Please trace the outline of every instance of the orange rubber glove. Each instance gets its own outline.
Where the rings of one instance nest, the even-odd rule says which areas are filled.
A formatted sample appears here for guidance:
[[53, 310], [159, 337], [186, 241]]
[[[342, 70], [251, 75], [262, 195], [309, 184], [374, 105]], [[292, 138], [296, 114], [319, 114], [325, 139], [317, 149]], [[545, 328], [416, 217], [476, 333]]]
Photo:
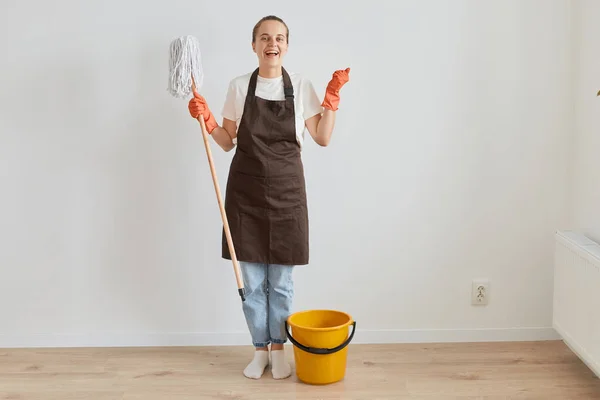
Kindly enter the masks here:
[[189, 101], [188, 108], [191, 116], [196, 119], [201, 115], [203, 116], [208, 133], [210, 134], [218, 125], [212, 113], [209, 108], [205, 99], [193, 89], [193, 98]]
[[332, 78], [328, 84], [326, 90], [324, 100], [322, 104], [323, 107], [337, 112], [340, 99], [339, 93], [344, 84], [349, 81], [349, 76], [350, 68], [346, 68], [345, 70], [338, 70], [334, 72]]

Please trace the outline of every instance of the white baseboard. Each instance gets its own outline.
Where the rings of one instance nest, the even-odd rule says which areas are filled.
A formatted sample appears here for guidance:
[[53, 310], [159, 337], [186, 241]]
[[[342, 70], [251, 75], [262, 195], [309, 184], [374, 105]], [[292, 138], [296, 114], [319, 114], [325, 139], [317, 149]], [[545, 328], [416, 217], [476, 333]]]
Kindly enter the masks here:
[[[243, 331], [232, 332], [148, 333], [104, 333], [16, 335], [0, 334], [0, 348], [89, 347], [111, 347], [170, 346], [217, 346], [250, 345], [250, 337], [248, 333]], [[351, 344], [415, 343], [476, 342], [557, 340], [561, 338], [552, 327], [536, 327], [532, 328], [465, 329], [399, 330], [364, 330], [358, 329]]]
[[354, 343], [432, 343], [487, 342], [518, 341], [533, 341], [556, 340], [560, 338], [553, 328], [549, 327], [526, 327], [524, 328], [454, 329], [441, 329], [423, 330], [419, 329], [411, 330], [358, 330], [355, 338]]

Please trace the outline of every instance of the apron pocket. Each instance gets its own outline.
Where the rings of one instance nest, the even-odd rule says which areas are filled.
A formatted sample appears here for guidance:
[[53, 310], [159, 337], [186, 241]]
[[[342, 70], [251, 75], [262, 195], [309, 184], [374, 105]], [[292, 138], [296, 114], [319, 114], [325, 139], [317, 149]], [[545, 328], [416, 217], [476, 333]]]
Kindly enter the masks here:
[[268, 195], [268, 204], [270, 208], [282, 210], [296, 210], [288, 213], [287, 219], [293, 219], [298, 212], [296, 208], [306, 204], [306, 192], [303, 177], [293, 174], [291, 175], [275, 177], [270, 177], [268, 181], [269, 188]]

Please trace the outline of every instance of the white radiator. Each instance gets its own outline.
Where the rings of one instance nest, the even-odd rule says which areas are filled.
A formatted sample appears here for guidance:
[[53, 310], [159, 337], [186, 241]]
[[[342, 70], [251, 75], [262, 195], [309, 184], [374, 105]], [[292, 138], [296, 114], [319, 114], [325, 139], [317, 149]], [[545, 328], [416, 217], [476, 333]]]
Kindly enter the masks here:
[[600, 377], [600, 245], [581, 234], [570, 231], [556, 231], [555, 238], [554, 285], [553, 308], [553, 327], [569, 347], [596, 375]]

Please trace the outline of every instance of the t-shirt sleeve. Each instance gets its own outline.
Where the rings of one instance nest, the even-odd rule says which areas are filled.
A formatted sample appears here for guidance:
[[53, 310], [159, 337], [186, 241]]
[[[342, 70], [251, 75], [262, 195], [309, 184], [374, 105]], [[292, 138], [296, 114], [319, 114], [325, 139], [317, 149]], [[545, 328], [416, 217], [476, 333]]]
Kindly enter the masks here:
[[314, 115], [322, 113], [323, 109], [321, 102], [311, 81], [306, 78], [302, 84], [302, 96], [303, 118], [306, 120], [314, 116]]
[[235, 81], [231, 81], [228, 88], [224, 105], [221, 113], [222, 117], [236, 122], [236, 92], [236, 88], [234, 82]]

